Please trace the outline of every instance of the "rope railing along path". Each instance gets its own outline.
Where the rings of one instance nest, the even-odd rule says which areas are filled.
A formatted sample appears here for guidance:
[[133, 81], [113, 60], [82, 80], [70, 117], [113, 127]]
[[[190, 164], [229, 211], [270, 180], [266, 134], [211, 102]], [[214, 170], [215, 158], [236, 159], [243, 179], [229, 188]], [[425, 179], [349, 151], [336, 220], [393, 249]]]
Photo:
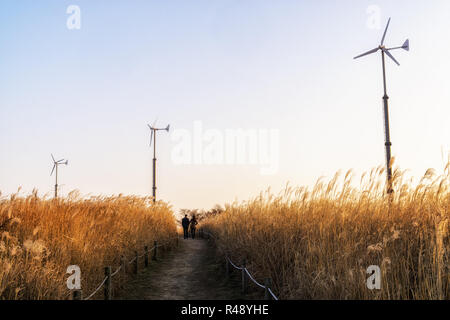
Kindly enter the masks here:
[[268, 291], [274, 299], [274, 300], [278, 301], [279, 300], [275, 295], [270, 288], [267, 288]]
[[132, 264], [135, 260], [136, 262], [137, 257], [134, 257], [133, 259], [129, 261], [129, 264]]
[[242, 270], [244, 268], [240, 267], [239, 267], [236, 265], [226, 256], [226, 260], [236, 269], [238, 270]]
[[[254, 278], [246, 267], [246, 262], [243, 263], [242, 267], [237, 266], [228, 256], [229, 255], [225, 254], [227, 277], [230, 273], [229, 266], [230, 264], [234, 269], [242, 271], [242, 291], [245, 293], [247, 289], [247, 279], [250, 279], [256, 285], [261, 288], [265, 290], [265, 299], [269, 300], [273, 299], [278, 301], [279, 299], [273, 292], [270, 287], [271, 287], [271, 279], [266, 277], [265, 281], [265, 285], [263, 285]], [[210, 238], [217, 239], [215, 235], [200, 228], [200, 235], [203, 237], [206, 233]]]
[[[122, 256], [122, 264], [111, 274], [111, 266], [105, 267], [105, 277], [93, 292], [85, 298], [82, 297], [82, 290], [74, 290], [72, 293], [73, 300], [89, 300], [95, 296], [99, 292], [102, 287], [105, 287], [104, 294], [104, 300], [111, 300], [111, 282], [112, 278], [119, 273], [122, 269], [126, 270], [124, 262], [126, 261]], [[148, 263], [149, 253], [153, 251], [152, 260], [157, 260], [157, 248], [169, 245], [167, 243], [163, 244], [159, 244], [155, 240], [154, 245], [150, 250], [146, 245], [144, 248], [144, 253], [140, 255], [135, 250], [135, 256], [127, 263], [131, 265], [134, 263], [134, 274], [138, 274], [138, 262], [139, 258], [145, 257], [145, 267], [148, 267]], [[177, 233], [176, 240], [177, 240], [176, 244], [178, 247], [179, 236]]]
[[119, 266], [115, 272], [111, 274], [111, 277], [115, 276], [122, 268], [122, 266], [120, 266], [120, 268]]
[[266, 287], [255, 280], [248, 270], [248, 269], [245, 268], [244, 270], [247, 274], [250, 279], [258, 286], [264, 289], [266, 288]]
[[101, 289], [108, 279], [108, 277], [105, 277], [104, 279], [93, 293], [92, 293], [86, 298], [82, 300], [89, 300]]

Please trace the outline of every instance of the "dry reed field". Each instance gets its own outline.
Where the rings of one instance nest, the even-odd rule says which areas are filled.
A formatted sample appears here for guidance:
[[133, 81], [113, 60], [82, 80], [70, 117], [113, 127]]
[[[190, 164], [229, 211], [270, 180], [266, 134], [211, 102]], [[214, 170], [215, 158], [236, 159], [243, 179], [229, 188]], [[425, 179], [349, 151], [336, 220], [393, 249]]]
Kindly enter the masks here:
[[[413, 187], [399, 169], [394, 170], [393, 186], [396, 191], [390, 199], [385, 192], [385, 172], [381, 166], [362, 176], [357, 188], [353, 183], [351, 170], [343, 177], [338, 173], [328, 183], [320, 179], [312, 189], [286, 187], [285, 191], [276, 196], [267, 191], [254, 199], [240, 204], [236, 203], [227, 206], [225, 212], [206, 220], [202, 226], [218, 236], [217, 244], [219, 252], [226, 253], [238, 264], [245, 258], [250, 272], [261, 280], [266, 277], [272, 277], [274, 284], [274, 291], [279, 294], [281, 299], [450, 299], [450, 270], [449, 263], [450, 247], [449, 230], [450, 212], [450, 162], [445, 169], [445, 174], [439, 176], [432, 170], [428, 170], [417, 186]], [[365, 270], [371, 265], [378, 265], [381, 270], [381, 290], [369, 290], [366, 285], [368, 275]]]
[[[114, 271], [120, 264], [120, 259], [123, 254], [128, 260], [134, 256], [134, 249], [143, 252], [144, 245], [152, 246], [154, 240], [173, 246], [176, 240], [176, 223], [171, 208], [163, 202], [152, 204], [151, 199], [127, 196], [107, 197], [92, 197], [88, 199], [80, 199], [75, 192], [63, 199], [51, 200], [37, 197], [37, 191], [25, 198], [14, 195], [7, 199], [3, 198], [0, 202], [0, 299], [70, 299], [70, 294], [66, 285], [66, 270], [69, 265], [77, 265], [81, 268], [82, 286], [83, 292], [89, 295], [104, 278], [104, 266], [111, 265]], [[123, 285], [127, 275], [121, 272], [117, 277]], [[113, 289], [119, 291], [121, 284]]]

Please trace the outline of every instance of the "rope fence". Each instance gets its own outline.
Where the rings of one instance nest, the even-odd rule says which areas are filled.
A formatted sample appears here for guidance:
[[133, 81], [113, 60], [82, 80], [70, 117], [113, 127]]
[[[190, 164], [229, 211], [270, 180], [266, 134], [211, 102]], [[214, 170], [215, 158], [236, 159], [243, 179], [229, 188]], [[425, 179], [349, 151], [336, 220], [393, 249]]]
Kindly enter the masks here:
[[[152, 249], [148, 249], [148, 245], [144, 247], [144, 253], [140, 255], [135, 250], [135, 256], [128, 262], [123, 255], [121, 259], [122, 263], [112, 274], [110, 266], [105, 267], [105, 277], [93, 292], [84, 299], [82, 295], [82, 290], [72, 290], [72, 300], [89, 300], [95, 296], [99, 292], [101, 288], [104, 288], [104, 300], [111, 300], [112, 294], [112, 278], [119, 273], [122, 269], [126, 271], [125, 265], [127, 264], [129, 265], [134, 264], [134, 268], [133, 273], [136, 274], [138, 273], [138, 262], [140, 258], [144, 257], [145, 268], [147, 268], [149, 264], [149, 255], [153, 250], [152, 260], [157, 261], [157, 248], [163, 247], [168, 245], [168, 243], [164, 244], [159, 244], [155, 240]], [[176, 240], [176, 244], [178, 247], [179, 236], [177, 233]]]
[[255, 280], [249, 272], [248, 269], [245, 268], [244, 270], [247, 274], [250, 279], [258, 286], [264, 289], [266, 288], [266, 287]]
[[[112, 278], [122, 270], [126, 271], [126, 265], [134, 264], [133, 274], [138, 274], [138, 263], [140, 258], [144, 257], [145, 268], [147, 268], [149, 264], [149, 255], [153, 250], [152, 260], [157, 261], [157, 248], [165, 246], [168, 244], [159, 244], [155, 240], [153, 247], [149, 250], [147, 245], [144, 248], [144, 253], [140, 255], [135, 250], [135, 256], [130, 261], [126, 261], [125, 257], [122, 256], [122, 263], [112, 274], [110, 266], [105, 267], [105, 277], [93, 292], [85, 298], [83, 299], [81, 290], [73, 290], [72, 295], [73, 300], [91, 300], [104, 286], [104, 300], [111, 300], [112, 296]], [[241, 271], [242, 275], [242, 292], [246, 294], [248, 287], [248, 278], [257, 286], [265, 290], [265, 300], [279, 300], [278, 298], [271, 289], [272, 283], [271, 278], [265, 278], [264, 285], [260, 283], [254, 278], [246, 267], [246, 261], [244, 260], [241, 267], [236, 264], [225, 254], [227, 278], [230, 274], [230, 265], [235, 269]], [[200, 237], [204, 239], [204, 235], [208, 235], [209, 238], [217, 239], [217, 237], [210, 233], [200, 228]], [[177, 235], [176, 239], [178, 247], [179, 235]]]
[[108, 277], [105, 277], [104, 279], [93, 293], [92, 293], [86, 298], [82, 300], [89, 300], [101, 289], [108, 279]]
[[238, 270], [242, 270], [244, 268], [236, 266], [227, 256], [226, 259], [234, 268]]
[[119, 268], [112, 274], [111, 273], [111, 277], [115, 276], [122, 268], [122, 266], [119, 266], [121, 267], [117, 267]]
[[[241, 271], [242, 275], [242, 292], [245, 293], [247, 292], [248, 282], [248, 278], [256, 285], [261, 288], [265, 290], [265, 300], [269, 300], [273, 299], [278, 301], [279, 299], [273, 292], [271, 289], [272, 283], [271, 278], [265, 278], [265, 284], [263, 285], [254, 278], [246, 267], [246, 262], [244, 259], [242, 266], [240, 267], [233, 263], [231, 259], [225, 254], [226, 266], [226, 272], [228, 277], [230, 274], [230, 270], [229, 266], [231, 265], [234, 269]], [[203, 239], [205, 234], [210, 238], [216, 239], [218, 238], [209, 232], [200, 229], [200, 235]]]

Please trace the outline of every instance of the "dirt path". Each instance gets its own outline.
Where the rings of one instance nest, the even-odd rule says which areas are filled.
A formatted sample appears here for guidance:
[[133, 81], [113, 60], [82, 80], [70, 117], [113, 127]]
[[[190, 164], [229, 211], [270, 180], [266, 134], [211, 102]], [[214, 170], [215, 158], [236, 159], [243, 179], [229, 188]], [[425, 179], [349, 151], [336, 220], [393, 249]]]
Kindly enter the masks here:
[[165, 253], [158, 262], [151, 261], [148, 269], [144, 270], [137, 275], [135, 279], [127, 283], [124, 294], [119, 299], [160, 300], [198, 300], [202, 299], [209, 300], [244, 299], [241, 295], [239, 285], [239, 280], [235, 277], [227, 281], [221, 266], [215, 259], [214, 249], [210, 245], [207, 240], [194, 240], [190, 239], [186, 240], [180, 239], [178, 248], [172, 251]]

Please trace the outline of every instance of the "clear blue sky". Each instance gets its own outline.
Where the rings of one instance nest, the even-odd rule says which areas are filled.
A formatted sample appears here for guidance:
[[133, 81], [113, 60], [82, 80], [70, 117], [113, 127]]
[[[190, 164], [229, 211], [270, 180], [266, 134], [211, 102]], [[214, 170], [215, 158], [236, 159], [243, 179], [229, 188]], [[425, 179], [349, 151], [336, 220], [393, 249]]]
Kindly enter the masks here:
[[[450, 147], [450, 62], [450, 2], [446, 0], [424, 1], [270, 1], [261, 0], [131, 1], [60, 1], [2, 0], [0, 5], [0, 189], [4, 195], [14, 192], [21, 186], [25, 195], [35, 187], [43, 194], [52, 192], [54, 181], [50, 176], [52, 152], [59, 158], [69, 158], [70, 165], [59, 170], [62, 194], [78, 188], [82, 194], [132, 194], [145, 195], [151, 193], [151, 152], [148, 146], [149, 131], [146, 125], [157, 119], [160, 126], [171, 124], [172, 128], [192, 129], [194, 120], [201, 120], [205, 128], [222, 130], [235, 128], [278, 129], [280, 133], [279, 171], [275, 175], [261, 176], [258, 167], [247, 165], [174, 165], [170, 159], [174, 143], [167, 134], [158, 134], [158, 196], [174, 204], [174, 208], [210, 207], [215, 204], [247, 199], [270, 186], [277, 192], [289, 181], [291, 185], [312, 185], [321, 175], [332, 176], [336, 170], [354, 168], [358, 173], [384, 163], [381, 67], [379, 54], [355, 62], [351, 57], [377, 46], [388, 18], [393, 17], [386, 41], [388, 45], [401, 45], [406, 38], [411, 38], [411, 52], [399, 51], [394, 54], [402, 65], [398, 67], [389, 60], [387, 66], [391, 113], [391, 133], [396, 164], [418, 177], [429, 167], [443, 170], [442, 149], [445, 157]], [[81, 10], [81, 30], [67, 30], [68, 5], [78, 5]], [[377, 5], [381, 10], [381, 29], [367, 28], [368, 5]]]

